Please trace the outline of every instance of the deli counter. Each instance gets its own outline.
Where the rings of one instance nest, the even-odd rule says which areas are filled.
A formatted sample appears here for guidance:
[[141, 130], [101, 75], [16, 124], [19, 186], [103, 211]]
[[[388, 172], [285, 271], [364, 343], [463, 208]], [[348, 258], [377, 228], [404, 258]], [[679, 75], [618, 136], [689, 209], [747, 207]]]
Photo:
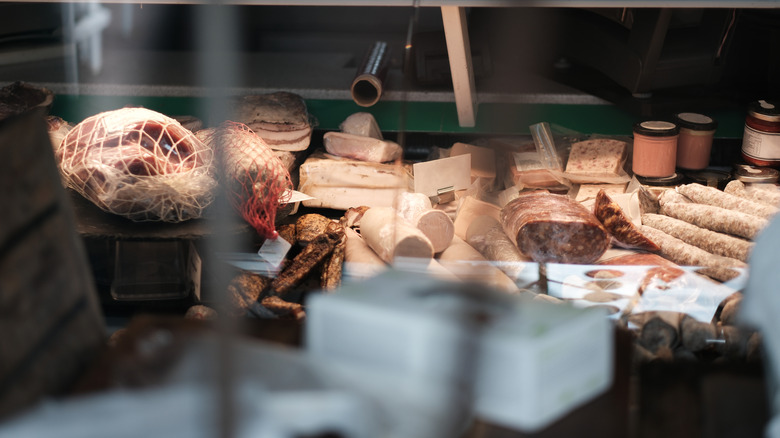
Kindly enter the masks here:
[[0, 3], [0, 144], [6, 154], [0, 179], [8, 207], [0, 216], [0, 322], [9, 334], [0, 344], [0, 436], [195, 436], [350, 437], [681, 436], [731, 437], [774, 436], [778, 341], [774, 325], [776, 212], [780, 201], [780, 110], [777, 53], [780, 16], [774, 2], [636, 1], [308, 1], [297, 2]]

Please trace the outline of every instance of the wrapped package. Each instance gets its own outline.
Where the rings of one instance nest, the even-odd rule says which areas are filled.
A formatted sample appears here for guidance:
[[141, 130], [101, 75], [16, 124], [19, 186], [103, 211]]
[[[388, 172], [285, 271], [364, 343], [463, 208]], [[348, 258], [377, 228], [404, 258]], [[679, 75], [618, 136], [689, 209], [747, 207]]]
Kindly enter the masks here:
[[200, 217], [207, 206], [212, 202], [216, 185], [213, 151], [175, 120], [157, 112], [142, 108], [125, 108], [98, 114], [84, 120], [69, 131], [56, 151], [56, 156], [64, 182], [103, 210], [136, 221], [162, 221], [174, 223]]
[[569, 181], [576, 183], [598, 183], [625, 184], [631, 179], [623, 168], [627, 155], [627, 143], [621, 140], [606, 138], [593, 138], [583, 141], [572, 143], [564, 174]]
[[584, 264], [593, 263], [601, 257], [610, 245], [610, 237], [607, 231], [592, 213], [582, 205], [565, 195], [558, 195], [542, 191], [536, 191], [522, 194], [507, 204], [501, 211], [501, 222], [507, 234], [515, 243], [523, 254], [538, 262], [569, 263], [579, 263]]

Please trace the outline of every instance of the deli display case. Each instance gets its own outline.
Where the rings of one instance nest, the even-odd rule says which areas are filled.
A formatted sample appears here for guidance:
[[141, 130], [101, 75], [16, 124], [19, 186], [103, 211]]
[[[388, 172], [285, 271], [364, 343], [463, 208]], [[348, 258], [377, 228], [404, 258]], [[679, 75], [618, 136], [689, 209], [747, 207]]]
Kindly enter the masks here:
[[780, 203], [776, 56], [780, 18], [775, 2], [635, 1], [312, 1], [0, 3], [0, 144], [9, 159], [0, 165], [7, 208], [0, 216], [0, 323], [10, 335], [0, 348], [0, 436], [103, 436], [107, 435], [492, 437], [529, 436], [760, 436], [774, 427], [775, 334], [771, 331], [773, 218]]

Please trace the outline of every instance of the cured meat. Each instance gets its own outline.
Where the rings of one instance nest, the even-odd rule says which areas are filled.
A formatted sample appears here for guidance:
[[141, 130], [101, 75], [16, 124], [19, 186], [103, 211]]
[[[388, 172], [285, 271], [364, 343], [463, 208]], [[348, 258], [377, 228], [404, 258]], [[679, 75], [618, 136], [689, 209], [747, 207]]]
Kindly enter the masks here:
[[715, 255], [704, 250], [684, 242], [663, 232], [647, 226], [643, 225], [639, 228], [645, 235], [656, 243], [661, 249], [661, 255], [680, 265], [687, 266], [699, 266], [711, 268], [707, 275], [722, 281], [726, 281], [735, 277], [737, 272], [726, 268], [745, 268], [746, 264], [736, 259]]
[[245, 125], [233, 122], [227, 122], [218, 128], [198, 131], [198, 136], [217, 151], [220, 166], [224, 176], [224, 185], [230, 202], [234, 209], [264, 238], [274, 238], [278, 235], [274, 228], [278, 205], [290, 196], [292, 187], [289, 173], [279, 159], [263, 140]]
[[660, 193], [658, 197], [658, 203], [660, 208], [669, 203], [679, 203], [677, 204], [693, 203], [690, 199], [673, 189], [667, 189]]
[[719, 207], [692, 203], [666, 203], [661, 208], [661, 214], [676, 218], [712, 231], [735, 235], [749, 239], [754, 239], [768, 224], [767, 220], [756, 216]]
[[313, 240], [297, 255], [293, 259], [290, 263], [271, 283], [271, 291], [276, 295], [283, 296], [291, 292], [298, 286], [313, 272], [320, 267], [341, 240], [343, 233], [343, 227], [340, 230], [336, 229], [321, 234]]
[[392, 141], [340, 132], [331, 131], [324, 134], [323, 139], [323, 143], [327, 152], [337, 156], [358, 160], [378, 163], [395, 161], [402, 157], [403, 151], [400, 145]]
[[700, 184], [688, 184], [677, 187], [678, 192], [684, 195], [697, 203], [716, 206], [735, 211], [746, 213], [766, 219], [773, 217], [778, 211], [777, 207], [763, 204], [755, 202], [735, 196], [717, 189], [718, 188], [704, 186]]
[[[724, 192], [730, 194], [764, 204], [777, 207], [780, 203], [780, 190], [773, 184], [766, 184], [767, 188], [753, 188], [749, 189], [742, 181], [734, 180], [728, 183], [724, 189]], [[757, 187], [765, 186], [763, 184]]]
[[296, 229], [297, 241], [301, 246], [305, 246], [319, 235], [325, 232], [333, 221], [330, 219], [322, 215], [314, 213], [308, 213], [300, 216], [296, 221]]
[[619, 205], [610, 198], [604, 190], [600, 190], [597, 195], [594, 207], [594, 213], [596, 217], [616, 240], [627, 246], [655, 252], [661, 250], [658, 246], [644, 236], [632, 222], [628, 216], [623, 212]]
[[494, 264], [511, 278], [517, 278], [526, 267], [525, 262], [530, 260], [521, 254], [516, 246], [505, 233], [500, 223], [495, 219], [489, 216], [481, 216], [472, 221], [466, 232], [466, 242], [478, 251], [487, 261], [499, 262]]
[[210, 148], [175, 120], [157, 112], [142, 108], [125, 108], [98, 114], [86, 119], [70, 130], [55, 153], [65, 183], [105, 211], [137, 221], [154, 221], [179, 222], [200, 217], [207, 206], [212, 202], [216, 185], [214, 155]]
[[519, 195], [501, 210], [501, 223], [508, 236], [514, 241], [522, 253], [537, 262], [574, 263], [592, 263], [599, 259], [609, 247], [610, 240], [608, 232], [589, 210], [567, 196], [538, 191]]
[[640, 212], [641, 214], [652, 213], [654, 214], [659, 212], [660, 208], [660, 203], [657, 195], [656, 195], [649, 190], [643, 186], [640, 186], [637, 192], [639, 202]]
[[235, 98], [232, 104], [234, 110], [227, 119], [245, 124], [266, 142], [268, 146], [275, 150], [298, 151], [307, 149], [310, 143], [312, 129], [309, 120], [308, 111], [304, 100], [299, 95], [288, 92], [278, 92], [266, 94], [252, 95]]
[[345, 133], [361, 136], [374, 138], [379, 140], [383, 140], [383, 136], [376, 120], [372, 114], [367, 112], [359, 112], [349, 115], [339, 126], [340, 130]]
[[334, 290], [341, 284], [343, 268], [343, 263], [345, 258], [346, 244], [346, 236], [344, 227], [335, 221], [328, 225], [328, 232], [334, 232], [339, 236], [339, 240], [331, 253], [324, 262], [320, 279], [320, 285], [323, 290], [330, 291]]
[[685, 242], [717, 255], [734, 258], [746, 262], [753, 246], [752, 242], [739, 238], [705, 229], [681, 220], [662, 215], [652, 214], [642, 215], [642, 223], [646, 225], [664, 232]]

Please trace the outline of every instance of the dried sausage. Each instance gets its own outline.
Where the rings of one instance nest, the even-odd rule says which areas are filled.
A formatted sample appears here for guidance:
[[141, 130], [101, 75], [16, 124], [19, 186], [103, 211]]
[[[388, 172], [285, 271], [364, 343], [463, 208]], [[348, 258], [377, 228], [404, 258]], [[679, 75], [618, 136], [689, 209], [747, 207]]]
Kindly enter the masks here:
[[650, 214], [642, 215], [642, 223], [646, 225], [664, 232], [685, 242], [705, 250], [711, 253], [744, 261], [746, 261], [753, 246], [753, 243], [743, 239], [705, 229], [681, 220], [662, 215]]
[[725, 209], [720, 207], [690, 203], [691, 204], [669, 203], [661, 206], [661, 214], [676, 218], [709, 230], [724, 233], [751, 239], [755, 239], [761, 230], [767, 226], [768, 220], [741, 212]]

